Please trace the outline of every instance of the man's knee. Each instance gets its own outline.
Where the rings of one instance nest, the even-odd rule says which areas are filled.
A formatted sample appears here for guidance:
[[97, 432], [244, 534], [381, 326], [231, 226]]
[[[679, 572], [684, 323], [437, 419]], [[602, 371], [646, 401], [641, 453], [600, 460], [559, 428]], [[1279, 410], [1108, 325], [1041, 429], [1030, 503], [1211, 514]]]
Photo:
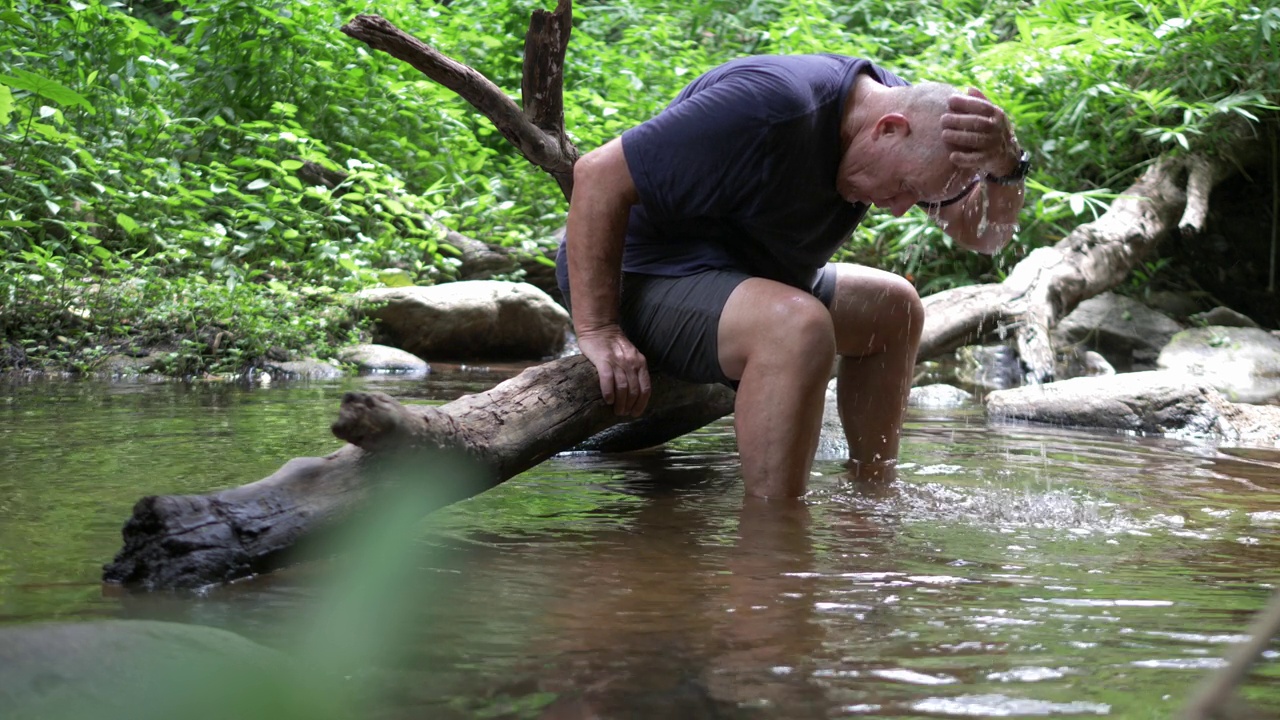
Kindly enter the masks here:
[[857, 356], [887, 351], [892, 347], [918, 343], [923, 327], [925, 311], [923, 304], [914, 286], [904, 278], [893, 273], [860, 266], [840, 266], [835, 296], [830, 307], [840, 353]]
[[720, 340], [722, 366], [730, 377], [738, 378], [749, 361], [780, 361], [807, 370], [809, 365], [825, 363], [829, 365], [835, 354], [835, 333], [832, 316], [825, 306], [812, 295], [799, 290], [768, 281], [755, 280], [743, 284], [731, 299], [722, 320]]

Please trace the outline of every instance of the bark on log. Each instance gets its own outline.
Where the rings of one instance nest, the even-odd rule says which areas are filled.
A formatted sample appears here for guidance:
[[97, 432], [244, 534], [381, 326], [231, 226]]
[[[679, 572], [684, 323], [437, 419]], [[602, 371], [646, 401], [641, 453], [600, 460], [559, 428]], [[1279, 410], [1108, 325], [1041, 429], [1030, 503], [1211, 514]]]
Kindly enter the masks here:
[[[154, 589], [199, 587], [258, 573], [323, 552], [327, 541], [355, 520], [373, 492], [386, 482], [390, 469], [415, 468], [434, 489], [433, 498], [443, 505], [475, 495], [623, 421], [601, 400], [595, 370], [579, 355], [532, 368], [488, 391], [464, 397], [442, 406], [404, 406], [382, 393], [350, 393], [344, 398], [334, 434], [352, 443], [325, 457], [295, 458], [269, 476], [251, 484], [206, 495], [146, 497], [139, 501], [124, 529], [124, 547], [104, 570], [104, 581]], [[652, 405], [662, 410], [643, 421], [651, 426], [664, 426], [657, 436], [683, 434], [731, 411], [734, 392], [722, 386], [694, 385], [654, 375]], [[430, 469], [406, 461], [406, 453], [442, 448], [458, 450], [478, 462], [486, 474], [478, 485], [430, 477]], [[633, 431], [595, 444], [606, 449], [627, 449], [639, 435]]]

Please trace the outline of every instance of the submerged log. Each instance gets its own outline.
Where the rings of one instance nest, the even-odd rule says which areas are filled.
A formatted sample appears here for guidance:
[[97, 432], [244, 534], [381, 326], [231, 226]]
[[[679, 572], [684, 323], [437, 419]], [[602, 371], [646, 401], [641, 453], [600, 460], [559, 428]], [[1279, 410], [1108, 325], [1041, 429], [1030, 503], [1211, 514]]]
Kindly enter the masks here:
[[[383, 393], [347, 393], [333, 428], [335, 435], [352, 443], [324, 457], [294, 458], [271, 475], [251, 484], [205, 495], [153, 496], [140, 499], [123, 531], [124, 547], [104, 570], [104, 581], [154, 589], [196, 587], [260, 573], [325, 551], [325, 542], [350, 525], [392, 467], [402, 470], [418, 450], [454, 449], [477, 461], [484, 473], [479, 482], [459, 482], [447, 477], [431, 478], [431, 468], [408, 463], [422, 477], [409, 479], [433, 483], [433, 498], [440, 506], [475, 495], [624, 421], [601, 398], [595, 371], [580, 355], [531, 368], [485, 392], [464, 397], [442, 406], [404, 406]], [[649, 440], [681, 435], [730, 412], [735, 393], [723, 386], [696, 385], [654, 376], [653, 412], [645, 416]], [[594, 444], [595, 449], [635, 449], [644, 432], [605, 436]]]

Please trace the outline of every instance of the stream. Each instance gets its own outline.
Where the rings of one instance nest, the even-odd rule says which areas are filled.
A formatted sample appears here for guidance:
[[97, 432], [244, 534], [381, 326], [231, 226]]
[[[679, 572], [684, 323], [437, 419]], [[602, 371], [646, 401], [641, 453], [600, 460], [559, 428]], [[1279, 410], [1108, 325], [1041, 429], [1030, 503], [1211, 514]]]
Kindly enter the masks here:
[[[804, 507], [743, 501], [731, 423], [725, 419], [656, 450], [617, 456], [562, 454], [482, 495], [436, 513], [369, 557], [386, 557], [387, 568], [335, 558], [192, 593], [139, 593], [100, 584], [101, 568], [120, 547], [120, 527], [142, 495], [207, 492], [260, 479], [294, 456], [323, 455], [339, 447], [328, 428], [347, 389], [378, 389], [413, 402], [442, 402], [495, 384], [510, 372], [454, 367], [418, 380], [375, 378], [251, 388], [231, 384], [38, 382], [8, 384], [0, 400], [0, 625], [113, 618], [154, 619], [219, 627], [288, 653], [343, 632], [335, 617], [357, 620], [372, 643], [370, 716], [404, 718], [510, 718], [1171, 717], [1280, 584], [1280, 451], [1219, 448], [1203, 443], [1029, 426], [988, 426], [981, 409], [909, 412], [899, 482], [874, 491], [845, 483], [837, 459], [819, 459]], [[1250, 675], [1241, 695], [1272, 716], [1280, 716], [1280, 653], [1272, 649]], [[365, 594], [346, 616], [319, 609], [355, 584]]]

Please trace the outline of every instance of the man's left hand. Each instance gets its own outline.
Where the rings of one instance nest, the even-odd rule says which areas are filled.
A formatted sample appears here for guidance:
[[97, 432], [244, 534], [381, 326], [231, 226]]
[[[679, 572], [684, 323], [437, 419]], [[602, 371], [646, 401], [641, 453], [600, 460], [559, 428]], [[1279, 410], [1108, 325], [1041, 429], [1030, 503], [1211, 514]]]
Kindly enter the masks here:
[[959, 168], [973, 168], [994, 176], [1008, 175], [1017, 168], [1020, 153], [1011, 124], [1003, 110], [989, 101], [981, 91], [971, 87], [966, 94], [951, 95], [948, 102], [948, 112], [941, 116], [942, 139], [951, 149], [950, 159]]

